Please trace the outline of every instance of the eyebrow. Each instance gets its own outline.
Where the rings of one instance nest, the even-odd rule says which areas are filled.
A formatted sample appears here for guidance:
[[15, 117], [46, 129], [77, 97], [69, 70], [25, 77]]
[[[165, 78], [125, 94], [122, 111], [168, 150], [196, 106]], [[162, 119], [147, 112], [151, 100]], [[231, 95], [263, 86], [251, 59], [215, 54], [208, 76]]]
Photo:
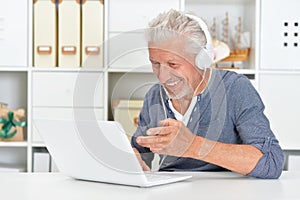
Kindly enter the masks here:
[[149, 58], [150, 61], [153, 62], [159, 62], [154, 60], [152, 60], [154, 59]]
[[171, 59], [170, 59], [166, 62], [173, 62], [177, 60], [173, 58]]
[[[181, 62], [179, 60], [172, 58], [166, 61], [167, 63], [172, 62]], [[151, 58], [149, 58], [150, 62], [156, 63], [160, 63], [160, 62], [155, 60]]]

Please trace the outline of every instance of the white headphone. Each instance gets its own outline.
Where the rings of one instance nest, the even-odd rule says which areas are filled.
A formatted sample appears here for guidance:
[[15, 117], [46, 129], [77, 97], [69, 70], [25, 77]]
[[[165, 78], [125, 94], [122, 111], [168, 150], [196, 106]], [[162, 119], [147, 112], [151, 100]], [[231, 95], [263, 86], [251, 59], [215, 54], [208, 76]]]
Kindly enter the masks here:
[[200, 27], [204, 33], [205, 36], [207, 41], [205, 47], [197, 54], [195, 59], [195, 63], [197, 67], [203, 70], [209, 67], [213, 64], [214, 57], [214, 53], [213, 49], [212, 40], [211, 36], [208, 30], [208, 28], [204, 21], [200, 18], [196, 16], [189, 14], [185, 14], [187, 17], [196, 21], [199, 23]]

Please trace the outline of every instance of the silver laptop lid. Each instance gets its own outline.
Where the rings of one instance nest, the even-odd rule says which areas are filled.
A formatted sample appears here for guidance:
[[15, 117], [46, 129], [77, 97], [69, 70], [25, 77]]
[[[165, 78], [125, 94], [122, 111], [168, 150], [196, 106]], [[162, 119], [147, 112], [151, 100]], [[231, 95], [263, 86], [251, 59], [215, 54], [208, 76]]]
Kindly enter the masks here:
[[50, 153], [57, 165], [60, 171], [72, 177], [80, 179], [114, 183], [136, 185], [142, 184], [146, 179], [124, 131], [122, 127], [118, 122], [108, 121], [81, 121], [65, 120], [35, 119], [33, 123], [35, 127], [41, 135]]

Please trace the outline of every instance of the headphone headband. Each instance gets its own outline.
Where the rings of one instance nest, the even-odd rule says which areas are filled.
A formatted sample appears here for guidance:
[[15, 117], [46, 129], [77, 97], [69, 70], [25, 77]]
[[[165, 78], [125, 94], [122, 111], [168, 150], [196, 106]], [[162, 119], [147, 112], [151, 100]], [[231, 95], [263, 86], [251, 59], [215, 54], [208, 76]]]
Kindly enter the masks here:
[[200, 26], [200, 27], [204, 33], [204, 34], [206, 38], [206, 43], [205, 48], [208, 50], [212, 50], [212, 39], [208, 30], [208, 28], [205, 22], [200, 18], [196, 16], [189, 14], [185, 14], [187, 17], [192, 19], [196, 21], [197, 21]]
[[[206, 39], [206, 43], [204, 48], [205, 52], [209, 58], [205, 58], [206, 60], [210, 60], [208, 61], [206, 61], [203, 67], [204, 68], [208, 67], [213, 63], [214, 57], [214, 52], [212, 43], [212, 39], [207, 26], [205, 22], [200, 18], [194, 15], [188, 14], [184, 14], [189, 18], [194, 20], [197, 22], [204, 33]], [[197, 66], [201, 68], [198, 64], [202, 63], [200, 59], [204, 57], [205, 55], [203, 57], [203, 52], [201, 51], [198, 53], [202, 55], [197, 55], [196, 62]]]

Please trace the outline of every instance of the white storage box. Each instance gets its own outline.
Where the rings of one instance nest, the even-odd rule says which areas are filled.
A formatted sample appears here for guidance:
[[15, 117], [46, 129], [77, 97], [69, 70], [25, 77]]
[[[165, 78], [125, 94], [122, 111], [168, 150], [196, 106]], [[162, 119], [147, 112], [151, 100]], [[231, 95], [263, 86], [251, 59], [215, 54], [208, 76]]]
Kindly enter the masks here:
[[114, 120], [120, 122], [122, 125], [129, 139], [131, 139], [132, 136], [136, 130], [138, 123], [138, 117], [143, 104], [143, 100], [116, 100], [113, 102], [114, 116]]

